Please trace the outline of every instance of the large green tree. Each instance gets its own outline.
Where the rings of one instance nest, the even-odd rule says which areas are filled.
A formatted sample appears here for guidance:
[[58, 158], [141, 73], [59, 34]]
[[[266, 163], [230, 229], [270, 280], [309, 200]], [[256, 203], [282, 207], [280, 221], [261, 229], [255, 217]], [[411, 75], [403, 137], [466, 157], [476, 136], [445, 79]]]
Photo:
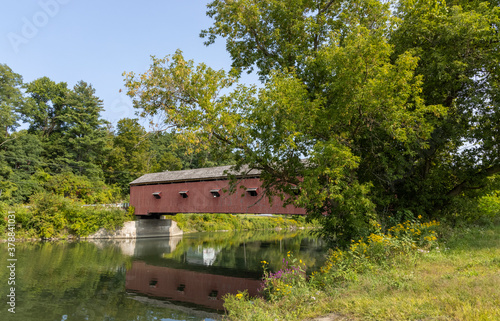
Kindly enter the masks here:
[[[268, 195], [278, 194], [299, 206], [305, 207], [310, 215], [322, 221], [325, 235], [340, 243], [369, 232], [376, 220], [382, 221], [387, 217], [401, 217], [411, 212], [429, 217], [442, 214], [448, 207], [452, 198], [485, 185], [487, 177], [500, 171], [499, 134], [499, 34], [500, 10], [496, 3], [473, 1], [403, 0], [399, 1], [355, 0], [334, 1], [318, 0], [300, 1], [256, 0], [216, 1], [208, 4], [208, 15], [214, 19], [214, 25], [201, 33], [209, 45], [218, 37], [224, 37], [235, 68], [229, 73], [185, 60], [180, 51], [163, 59], [154, 59], [149, 71], [139, 76], [127, 74], [126, 83], [137, 108], [141, 109], [143, 116], [163, 116], [165, 124], [182, 133], [184, 139], [220, 146], [219, 152], [234, 153], [237, 170], [245, 166], [262, 170], [263, 187]], [[236, 84], [241, 71], [256, 69], [263, 83], [260, 88]], [[300, 187], [300, 193], [294, 193], [296, 185]]]
[[0, 145], [10, 136], [10, 132], [18, 126], [19, 112], [22, 107], [24, 101], [21, 90], [22, 78], [19, 74], [14, 73], [6, 64], [0, 64]]
[[14, 193], [17, 189], [16, 183], [12, 180], [16, 174], [16, 166], [11, 166], [15, 163], [19, 164], [19, 159], [22, 159], [24, 155], [20, 155], [12, 154], [11, 151], [19, 145], [16, 141], [21, 136], [13, 132], [18, 125], [20, 117], [20, 110], [23, 108], [24, 100], [21, 89], [22, 83], [22, 77], [18, 74], [14, 73], [6, 64], [0, 64], [0, 200], [8, 200], [12, 198]]
[[102, 169], [106, 160], [106, 155], [110, 152], [109, 148], [106, 144], [107, 136], [107, 131], [106, 126], [109, 123], [100, 117], [103, 110], [103, 103], [95, 94], [95, 89], [89, 84], [80, 80], [68, 95], [66, 101], [70, 108], [70, 112], [66, 113], [63, 117], [66, 127], [62, 141], [69, 154], [69, 159], [68, 163], [76, 174], [83, 175], [93, 179], [103, 179], [103, 174]]
[[104, 179], [102, 170], [109, 150], [106, 144], [107, 132], [106, 126], [107, 122], [102, 119], [100, 114], [103, 110], [102, 102], [95, 94], [95, 89], [85, 82], [80, 81], [71, 89], [63, 82], [57, 83], [46, 77], [42, 77], [25, 85], [28, 99], [23, 109], [23, 118], [29, 125], [28, 133], [39, 136], [43, 145], [43, 155], [46, 160], [45, 167], [50, 173], [57, 173], [65, 171], [71, 171], [76, 174], [86, 176], [91, 179]]

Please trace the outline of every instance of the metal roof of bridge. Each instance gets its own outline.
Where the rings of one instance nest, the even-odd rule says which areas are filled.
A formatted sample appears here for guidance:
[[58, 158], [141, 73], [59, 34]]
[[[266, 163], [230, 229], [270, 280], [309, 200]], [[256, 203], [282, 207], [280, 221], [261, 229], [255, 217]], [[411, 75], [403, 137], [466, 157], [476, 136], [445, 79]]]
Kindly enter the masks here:
[[146, 174], [131, 182], [130, 185], [142, 185], [164, 183], [182, 182], [191, 181], [207, 180], [228, 179], [228, 175], [234, 175], [237, 177], [258, 177], [261, 171], [253, 169], [248, 171], [248, 167], [244, 167], [238, 172], [232, 170], [232, 164], [227, 166], [221, 166], [217, 167], [193, 169], [176, 171], [170, 171]]

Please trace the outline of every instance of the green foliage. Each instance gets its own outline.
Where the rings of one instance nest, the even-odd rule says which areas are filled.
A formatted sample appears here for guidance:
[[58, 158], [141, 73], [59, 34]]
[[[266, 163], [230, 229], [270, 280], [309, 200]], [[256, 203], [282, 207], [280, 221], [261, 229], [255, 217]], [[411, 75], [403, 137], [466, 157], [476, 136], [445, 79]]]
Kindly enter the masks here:
[[[417, 218], [389, 228], [383, 234], [381, 225], [374, 226], [379, 231], [357, 241], [353, 240], [348, 248], [331, 250], [326, 263], [306, 280], [302, 263], [289, 252], [283, 260], [284, 268], [277, 268], [273, 274], [267, 270], [268, 262], [262, 261], [264, 268], [263, 288], [265, 299], [249, 297], [245, 292], [224, 297], [229, 320], [308, 320], [319, 315], [335, 312], [332, 316], [341, 320], [359, 318], [408, 320], [417, 317], [445, 317], [462, 315], [458, 319], [467, 319], [475, 313], [499, 313], [494, 307], [497, 300], [486, 294], [478, 301], [473, 298], [474, 294], [463, 296], [464, 288], [474, 291], [480, 291], [475, 282], [489, 283], [488, 278], [494, 277], [498, 266], [494, 253], [498, 251], [498, 237], [493, 230], [475, 229], [455, 230], [456, 234], [445, 243], [448, 248], [442, 248], [443, 243], [438, 244], [436, 239], [439, 222], [422, 222]], [[480, 307], [456, 313], [455, 307], [481, 302]], [[476, 259], [475, 252], [481, 248], [487, 256]], [[451, 271], [453, 280], [445, 277]], [[463, 288], [455, 286], [458, 281]], [[470, 276], [478, 278], [471, 281]], [[472, 260], [477, 263], [465, 263]]]
[[287, 257], [283, 258], [282, 265], [280, 269], [275, 272], [268, 271], [267, 267], [269, 263], [265, 260], [261, 262], [264, 270], [264, 275], [262, 281], [262, 285], [260, 290], [263, 296], [268, 300], [274, 301], [279, 300], [289, 295], [298, 288], [301, 288], [306, 286], [305, 264], [300, 259], [296, 259], [291, 251], [287, 251]]
[[[0, 203], [5, 208], [14, 212], [16, 217], [17, 231], [18, 236], [23, 237], [34, 237], [46, 239], [55, 237], [64, 238], [70, 235], [79, 236], [87, 236], [95, 232], [102, 227], [111, 230], [122, 226], [125, 221], [132, 219], [127, 213], [120, 209], [95, 206], [85, 206], [82, 202], [51, 193], [44, 192], [34, 195], [26, 206], [19, 205], [7, 207], [4, 203]], [[7, 213], [2, 213], [2, 222], [6, 217]], [[4, 232], [4, 225], [1, 232]]]
[[120, 187], [123, 194], [127, 194], [129, 188], [128, 183], [149, 171], [149, 163], [151, 155], [149, 151], [150, 143], [147, 139], [147, 134], [144, 128], [139, 124], [138, 119], [123, 118], [118, 122], [115, 134], [113, 140], [113, 148], [109, 155], [106, 166], [107, 168], [107, 181], [112, 184], [116, 184]]
[[204, 213], [206, 214], [178, 214], [173, 217], [173, 220], [177, 222], [179, 228], [185, 231], [196, 231], [200, 232], [205, 231], [251, 230], [291, 229], [309, 226], [313, 226], [312, 224], [306, 223], [304, 218], [295, 217], [291, 218], [280, 216], [267, 217], [255, 215], [212, 214]]
[[[80, 199], [90, 203], [106, 203], [117, 198], [115, 186], [105, 186], [103, 171], [107, 157], [112, 147], [106, 126], [107, 122], [100, 118], [100, 114], [103, 110], [102, 102], [95, 94], [94, 87], [80, 80], [71, 90], [64, 82], [56, 83], [45, 76], [23, 85], [20, 76], [13, 73], [7, 66], [1, 65], [0, 100], [2, 107], [1, 117], [5, 120], [6, 127], [0, 138], [0, 199], [11, 204], [26, 203], [30, 196], [45, 190]], [[16, 126], [18, 118], [29, 124], [29, 129], [10, 133]], [[25, 90], [24, 96], [20, 90], [21, 85]]]
[[80, 200], [86, 204], [105, 204], [115, 202], [118, 198], [121, 192], [118, 187], [109, 186], [98, 180], [94, 181], [89, 180], [86, 176], [82, 176], [76, 175], [71, 172], [64, 172], [53, 176], [49, 176], [44, 178], [43, 186], [47, 191], [55, 193], [57, 195]]
[[[198, 146], [196, 142], [183, 144], [177, 133], [157, 131], [154, 135], [148, 134], [136, 119], [123, 119], [118, 122], [116, 132], [100, 115], [103, 110], [103, 103], [95, 94], [95, 88], [81, 80], [71, 88], [64, 82], [57, 83], [45, 76], [23, 85], [21, 76], [12, 72], [6, 65], [0, 65], [0, 120], [3, 127], [0, 131], [0, 200], [13, 204], [27, 203], [32, 195], [48, 191], [63, 196], [80, 200], [88, 204], [115, 202], [119, 198], [126, 198], [129, 192], [129, 183], [141, 175], [150, 172], [221, 165], [230, 162], [230, 156], [222, 157], [211, 148], [205, 149]], [[15, 132], [19, 119], [29, 124], [29, 129]]]
[[[126, 86], [142, 116], [164, 118], [163, 126], [174, 128], [185, 140], [219, 147], [219, 154], [235, 153], [235, 169], [258, 169], [262, 171], [263, 188], [267, 196], [280, 195], [289, 203], [307, 208], [310, 217], [321, 219], [324, 235], [337, 244], [346, 246], [351, 237], [369, 235], [373, 220], [383, 221], [405, 210], [425, 217], [440, 216], [449, 208], [453, 198], [468, 190], [483, 188], [488, 177], [500, 171], [498, 152], [500, 94], [498, 80], [500, 9], [489, 2], [442, 1], [434, 0], [419, 1], [405, 0], [392, 2], [375, 0], [341, 1], [216, 0], [209, 3], [207, 14], [215, 20], [213, 26], [201, 33], [210, 45], [218, 37], [224, 38], [235, 69], [229, 73], [184, 59], [180, 51], [163, 59], [154, 58], [150, 70], [141, 75], [126, 74]], [[239, 72], [256, 68], [263, 82], [260, 88], [237, 84]], [[301, 193], [297, 196], [291, 190], [299, 185]]]
[[[246, 293], [225, 297], [228, 320], [311, 320], [321, 316], [326, 319], [345, 320], [404, 320], [429, 319], [458, 320], [495, 319], [500, 316], [499, 301], [498, 275], [500, 247], [500, 225], [498, 224], [486, 228], [469, 226], [454, 230], [453, 234], [442, 243], [429, 252], [418, 252], [413, 255], [396, 255], [380, 265], [373, 265], [362, 273], [345, 271], [342, 281], [331, 279], [332, 282], [319, 287], [313, 282], [308, 282], [306, 288], [294, 287], [290, 294], [277, 301], [266, 301], [260, 298], [250, 298]], [[347, 261], [353, 270], [359, 271], [356, 264], [352, 264]], [[336, 264], [332, 269], [339, 269]], [[360, 254], [358, 245], [356, 253]], [[364, 264], [361, 259], [357, 263]]]
[[43, 238], [59, 237], [63, 232], [64, 227], [66, 227], [68, 223], [68, 215], [74, 208], [70, 205], [70, 201], [61, 196], [57, 196], [47, 193], [40, 194], [36, 194], [32, 199], [31, 206], [33, 207], [28, 210], [29, 219], [26, 220], [24, 214], [22, 220], [25, 221], [23, 227], [37, 236]]
[[81, 207], [67, 213], [68, 227], [71, 234], [79, 236], [88, 236], [93, 233], [97, 232], [100, 228], [104, 228], [108, 230], [113, 230], [117, 228], [122, 227], [124, 222], [129, 220], [132, 218], [122, 210], [118, 209], [111, 209], [100, 207], [88, 207], [82, 208], [81, 204], [78, 206]]
[[8, 211], [8, 205], [5, 203], [0, 201], [0, 231], [3, 231], [7, 225], [8, 217], [7, 219]]
[[71, 107], [64, 116], [65, 128], [61, 143], [66, 149], [68, 156], [67, 164], [75, 174], [87, 176], [91, 180], [103, 179], [103, 172], [102, 168], [109, 150], [106, 145], [107, 135], [105, 126], [109, 123], [100, 117], [100, 113], [104, 110], [102, 101], [95, 94], [95, 89], [90, 85], [80, 80], [69, 93], [65, 102]]
[[21, 91], [22, 77], [18, 74], [14, 73], [6, 64], [0, 64], [0, 132], [0, 146], [2, 146], [6, 140], [10, 140], [10, 132], [18, 126], [18, 121], [20, 117], [19, 112], [24, 102]]
[[2, 189], [2, 195], [0, 195], [0, 199], [12, 204], [26, 202], [31, 195], [37, 192], [41, 191], [41, 187], [33, 176], [36, 171], [42, 164], [43, 160], [41, 155], [43, 151], [40, 140], [37, 136], [31, 135], [25, 131], [21, 131], [11, 135], [12, 140], [6, 142], [0, 152], [0, 175], [2, 179], [0, 182], [0, 189]]
[[231, 154], [224, 154], [220, 152], [220, 146], [216, 145], [200, 146], [196, 140], [192, 141], [186, 140], [179, 134], [172, 132], [158, 131], [148, 137], [150, 142], [151, 154], [152, 158], [150, 171], [155, 172], [170, 170], [190, 169], [208, 167], [227, 165], [235, 163]]
[[388, 228], [384, 234], [379, 223], [374, 227], [379, 231], [359, 240], [351, 240], [350, 246], [344, 250], [338, 248], [334, 250], [330, 250], [327, 261], [317, 274], [316, 272], [311, 279], [312, 284], [319, 286], [323, 286], [350, 281], [357, 278], [360, 273], [364, 273], [381, 265], [391, 265], [403, 255], [414, 256], [417, 252], [426, 252], [437, 245], [437, 228], [440, 223], [435, 221], [422, 223], [418, 219], [411, 221], [407, 221]]
[[462, 193], [461, 197], [454, 199], [451, 205], [445, 213], [444, 217], [448, 223], [454, 226], [465, 226], [473, 224], [484, 225], [489, 225], [494, 224], [496, 220], [500, 217], [500, 180], [498, 175], [488, 178], [488, 183], [483, 190], [473, 190]]

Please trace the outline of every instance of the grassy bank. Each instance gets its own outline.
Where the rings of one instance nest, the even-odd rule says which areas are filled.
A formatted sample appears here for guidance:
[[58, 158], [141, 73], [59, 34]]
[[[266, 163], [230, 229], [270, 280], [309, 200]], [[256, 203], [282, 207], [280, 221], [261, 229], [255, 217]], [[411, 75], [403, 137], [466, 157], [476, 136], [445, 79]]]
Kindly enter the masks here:
[[265, 216], [250, 214], [240, 214], [236, 215], [228, 214], [177, 214], [172, 219], [177, 222], [178, 226], [186, 233], [193, 232], [229, 231], [232, 230], [260, 230], [283, 229], [291, 229], [307, 227], [313, 227], [316, 225], [306, 222], [305, 217], [300, 215], [292, 216], [277, 215], [269, 216]]
[[[340, 320], [500, 320], [500, 224], [497, 220], [494, 224], [450, 229], [435, 222], [403, 224], [386, 233], [373, 234], [370, 238], [354, 241], [349, 249], [330, 252], [328, 261], [319, 273], [306, 280], [300, 272], [303, 268], [300, 263], [293, 260], [293, 252], [286, 258], [289, 272], [278, 275], [266, 272], [264, 298], [248, 298], [245, 293], [225, 298], [229, 320], [306, 320], [332, 313]], [[440, 239], [434, 238], [439, 233]]]

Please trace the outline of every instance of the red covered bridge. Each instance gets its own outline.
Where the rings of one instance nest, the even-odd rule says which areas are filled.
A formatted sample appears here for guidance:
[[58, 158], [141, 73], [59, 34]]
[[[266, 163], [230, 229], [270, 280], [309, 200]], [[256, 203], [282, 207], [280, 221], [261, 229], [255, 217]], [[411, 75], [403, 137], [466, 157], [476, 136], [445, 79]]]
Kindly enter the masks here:
[[[217, 167], [146, 174], [130, 183], [130, 205], [135, 207], [135, 215], [141, 215], [158, 216], [162, 214], [191, 213], [226, 213], [239, 214], [243, 213], [266, 214], [305, 214], [305, 210], [291, 205], [284, 206], [279, 197], [274, 197], [271, 204], [267, 197], [262, 197], [260, 172], [255, 170], [242, 173], [231, 173], [231, 166], [221, 166]], [[236, 192], [232, 193], [227, 192], [230, 186], [229, 174], [233, 175], [238, 181]]]

